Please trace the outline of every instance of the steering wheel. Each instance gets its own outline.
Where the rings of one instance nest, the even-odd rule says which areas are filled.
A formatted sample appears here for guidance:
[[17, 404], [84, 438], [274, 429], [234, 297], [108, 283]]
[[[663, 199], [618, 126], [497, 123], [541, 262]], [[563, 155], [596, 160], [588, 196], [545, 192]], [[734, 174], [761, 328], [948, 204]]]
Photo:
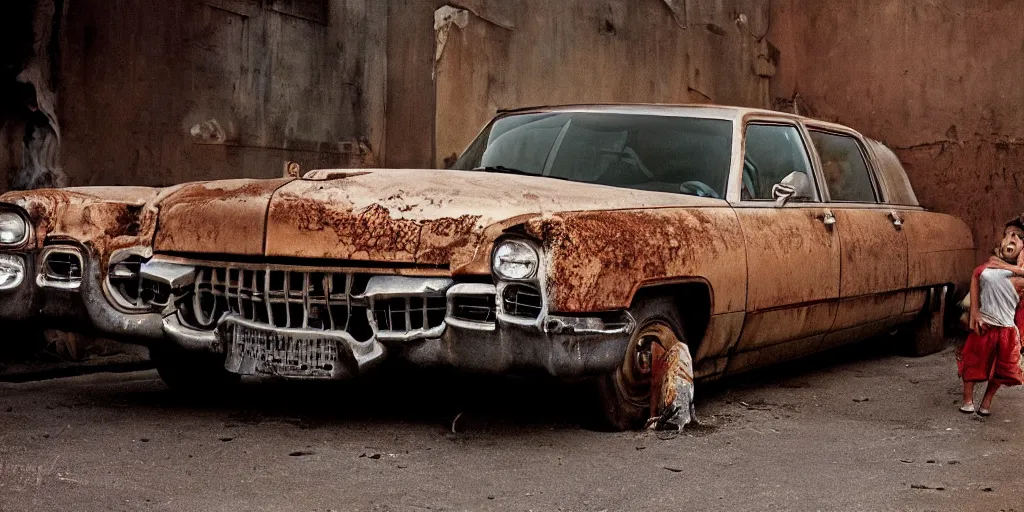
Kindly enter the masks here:
[[683, 182], [680, 186], [680, 192], [701, 197], [708, 197], [716, 199], [720, 199], [719, 194], [704, 182], [694, 180], [692, 181]]

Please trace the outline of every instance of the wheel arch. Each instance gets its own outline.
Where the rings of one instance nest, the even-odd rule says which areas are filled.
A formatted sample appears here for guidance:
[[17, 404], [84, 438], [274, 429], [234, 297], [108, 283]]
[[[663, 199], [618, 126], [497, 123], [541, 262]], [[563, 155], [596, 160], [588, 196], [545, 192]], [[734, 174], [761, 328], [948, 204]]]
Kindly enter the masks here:
[[684, 335], [692, 354], [698, 354], [697, 349], [705, 337], [711, 318], [714, 306], [714, 298], [713, 287], [708, 280], [698, 277], [692, 277], [660, 282], [646, 283], [640, 286], [634, 293], [630, 301], [630, 307], [634, 306], [637, 302], [648, 298], [663, 297], [671, 298], [683, 323], [683, 333], [676, 333]]

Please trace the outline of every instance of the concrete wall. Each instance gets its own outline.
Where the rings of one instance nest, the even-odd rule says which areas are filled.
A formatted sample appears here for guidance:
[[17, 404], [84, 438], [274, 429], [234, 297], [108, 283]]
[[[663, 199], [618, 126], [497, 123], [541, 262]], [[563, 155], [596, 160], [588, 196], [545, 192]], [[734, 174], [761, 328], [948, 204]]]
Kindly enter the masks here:
[[[430, 167], [461, 149], [497, 109], [543, 103], [599, 101], [715, 102], [769, 106], [768, 79], [774, 71], [772, 50], [762, 36], [768, 29], [768, 0], [718, 0], [712, 3], [678, 0], [463, 0], [451, 4], [469, 10], [468, 24], [435, 30], [435, 12], [448, 4], [442, 0], [79, 0], [41, 0], [61, 19], [52, 44], [37, 33], [34, 41], [55, 63], [54, 89], [61, 141], [60, 164], [71, 185], [165, 185], [188, 180], [279, 176], [286, 161], [298, 161], [303, 168], [362, 166]], [[18, 166], [22, 129], [16, 124], [0, 126], [0, 168]], [[438, 61], [435, 50], [440, 36], [450, 36]], [[46, 22], [48, 13], [37, 7], [35, 15]], [[12, 24], [31, 28], [31, 20]]]
[[[711, 102], [791, 108], [793, 103], [806, 114], [849, 124], [897, 149], [921, 199], [929, 207], [961, 216], [973, 226], [982, 254], [994, 243], [1002, 221], [1024, 209], [1024, 95], [1024, 28], [1013, 0], [880, 0], [872, 2], [773, 0], [564, 0], [462, 0], [451, 5], [468, 11], [464, 22], [447, 23], [435, 31], [435, 15], [444, 0], [77, 0], [63, 3], [56, 82], [62, 134], [62, 163], [71, 183], [164, 185], [185, 180], [277, 176], [288, 159], [300, 162], [303, 168], [366, 165], [417, 167], [437, 165], [461, 149], [497, 109], [533, 104], [598, 101]], [[27, 59], [23, 49], [41, 45], [20, 35], [32, 12], [5, 12], [0, 83]], [[0, 171], [19, 165], [22, 128], [16, 123], [0, 124]], [[0, 119], [24, 105], [0, 105]], [[438, 60], [435, 51], [439, 40], [446, 42]]]
[[1006, 220], [1024, 211], [1024, 43], [1024, 29], [1019, 2], [1012, 0], [879, 0], [870, 2], [775, 0], [770, 37], [781, 53], [778, 73], [772, 84], [774, 97], [790, 100], [799, 95], [796, 103], [803, 113], [847, 124], [892, 146], [902, 161], [924, 206], [960, 216], [972, 226], [979, 248], [978, 259], [989, 255]]
[[176, 0], [157, 3], [149, 0], [76, 0], [69, 3], [65, 26], [59, 111], [63, 132], [63, 165], [73, 185], [121, 184], [164, 185], [187, 180], [279, 176], [286, 160], [297, 161], [305, 168], [374, 164], [383, 145], [386, 4], [378, 0]]
[[[763, 36], [768, 30], [768, 0], [721, 0], [714, 2], [671, 0], [571, 0], [555, 2], [536, 0], [463, 0], [449, 5], [466, 14], [447, 21], [435, 18], [448, 3], [438, 0], [390, 0], [388, 27], [387, 167], [439, 166], [459, 152], [499, 109], [532, 105], [581, 102], [716, 102], [769, 107], [768, 79], [774, 71], [774, 51]], [[444, 50], [435, 52], [441, 40]]]
[[437, 40], [445, 42], [436, 69], [436, 164], [459, 153], [499, 108], [570, 103], [611, 102], [718, 103], [764, 107], [769, 105], [768, 78], [774, 73], [773, 52], [762, 36], [768, 31], [768, 2], [764, 0], [731, 0], [711, 2], [648, 0], [568, 0], [540, 3], [544, 8], [511, 8], [508, 2], [477, 2], [467, 5], [471, 11], [463, 28], [457, 17]]

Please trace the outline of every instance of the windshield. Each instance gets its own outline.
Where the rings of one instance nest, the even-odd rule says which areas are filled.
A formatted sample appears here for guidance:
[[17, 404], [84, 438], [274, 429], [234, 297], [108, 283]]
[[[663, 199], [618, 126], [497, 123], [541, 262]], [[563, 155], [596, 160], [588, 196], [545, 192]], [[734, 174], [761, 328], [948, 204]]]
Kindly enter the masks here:
[[723, 197], [729, 170], [732, 141], [732, 122], [725, 120], [646, 115], [603, 113], [560, 112], [509, 115], [496, 120], [476, 139], [454, 165], [452, 169], [525, 174], [619, 187], [686, 194], [718, 198]]

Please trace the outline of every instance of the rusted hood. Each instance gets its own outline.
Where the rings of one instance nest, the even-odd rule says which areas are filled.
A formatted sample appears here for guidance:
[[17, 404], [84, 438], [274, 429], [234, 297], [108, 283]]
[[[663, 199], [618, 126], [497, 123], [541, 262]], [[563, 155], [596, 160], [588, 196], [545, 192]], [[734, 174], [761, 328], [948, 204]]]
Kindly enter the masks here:
[[622, 189], [536, 177], [478, 172], [426, 170], [376, 170], [372, 171], [318, 171], [280, 188], [271, 202], [267, 220], [266, 255], [271, 256], [290, 256], [432, 265], [451, 265], [453, 269], [473, 258], [479, 247], [512, 220], [570, 211], [723, 204], [718, 201], [672, 194]]
[[721, 201], [665, 193], [638, 191], [534, 177], [478, 172], [426, 170], [348, 170], [344, 171], [316, 171], [299, 180], [236, 180], [187, 185], [162, 201], [155, 250], [159, 252], [207, 253], [368, 261], [455, 267], [473, 258], [480, 244], [512, 221], [567, 211], [683, 206], [721, 206]]
[[147, 246], [151, 243], [155, 224], [155, 211], [147, 207], [158, 198], [162, 191], [156, 188], [134, 187], [79, 187], [59, 189], [41, 189], [25, 191], [13, 191], [0, 195], [0, 202], [18, 206], [26, 212], [32, 223], [34, 236], [29, 248], [40, 248], [46, 239], [77, 241], [98, 254], [107, 254], [118, 247]]
[[158, 227], [154, 243], [154, 251], [161, 252], [205, 253], [212, 254], [258, 256], [263, 254], [267, 209], [274, 192], [293, 179], [289, 178], [269, 180], [248, 180], [244, 179], [185, 184], [160, 201]]

